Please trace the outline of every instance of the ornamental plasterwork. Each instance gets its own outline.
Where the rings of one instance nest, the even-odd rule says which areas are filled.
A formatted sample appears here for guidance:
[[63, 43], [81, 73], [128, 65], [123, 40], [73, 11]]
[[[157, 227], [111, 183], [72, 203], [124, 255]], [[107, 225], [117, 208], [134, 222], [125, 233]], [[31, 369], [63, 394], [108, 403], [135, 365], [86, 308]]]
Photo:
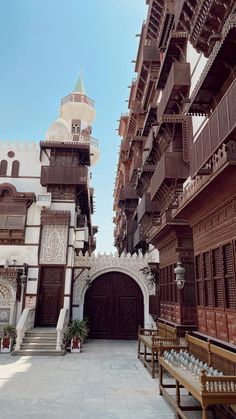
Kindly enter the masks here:
[[9, 280], [0, 276], [0, 308], [3, 307], [8, 307], [16, 301], [16, 280]]
[[66, 264], [67, 243], [68, 237], [68, 225], [44, 225], [42, 231], [41, 243], [40, 254], [40, 263], [47, 264]]
[[106, 255], [108, 254], [101, 254], [89, 256], [90, 255], [80, 255], [75, 258], [75, 277], [78, 275], [74, 285], [73, 302], [75, 304], [80, 304], [81, 302], [83, 292], [86, 287], [86, 282], [88, 275], [88, 271], [91, 279], [92, 280], [106, 272], [115, 271], [123, 272], [133, 278], [142, 288], [146, 295], [151, 295], [155, 293], [155, 284], [143, 273], [143, 269], [148, 267], [148, 262], [153, 262], [152, 258], [147, 253], [144, 257], [142, 253], [130, 255], [131, 254], [123, 254], [119, 257], [117, 253], [113, 254]]

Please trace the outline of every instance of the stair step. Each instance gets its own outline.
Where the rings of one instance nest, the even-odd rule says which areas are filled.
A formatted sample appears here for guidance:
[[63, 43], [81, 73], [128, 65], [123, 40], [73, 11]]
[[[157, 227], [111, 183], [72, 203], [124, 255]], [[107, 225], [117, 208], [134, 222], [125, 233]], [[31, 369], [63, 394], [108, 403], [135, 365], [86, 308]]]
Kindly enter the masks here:
[[24, 337], [24, 343], [30, 342], [31, 343], [52, 343], [56, 342], [56, 337], [45, 337], [39, 336], [41, 337], [35, 336], [30, 337], [26, 336], [28, 337]]
[[50, 344], [51, 343], [47, 344], [29, 343], [24, 343], [24, 341], [21, 345], [21, 349], [33, 349], [31, 350], [38, 349], [44, 349], [46, 350], [51, 349], [55, 350], [56, 346], [56, 343]]
[[21, 349], [23, 350], [13, 351], [12, 354], [14, 356], [32, 356], [36, 355], [41, 356], [60, 356], [65, 355], [66, 351], [64, 350], [57, 351], [55, 350], [33, 349], [35, 350], [27, 349]]
[[30, 331], [31, 332], [26, 332], [25, 335], [27, 337], [36, 337], [41, 338], [39, 337], [51, 338], [55, 338], [57, 337], [57, 333], [55, 332], [51, 333], [45, 332], [36, 332], [38, 333], [34, 332]]

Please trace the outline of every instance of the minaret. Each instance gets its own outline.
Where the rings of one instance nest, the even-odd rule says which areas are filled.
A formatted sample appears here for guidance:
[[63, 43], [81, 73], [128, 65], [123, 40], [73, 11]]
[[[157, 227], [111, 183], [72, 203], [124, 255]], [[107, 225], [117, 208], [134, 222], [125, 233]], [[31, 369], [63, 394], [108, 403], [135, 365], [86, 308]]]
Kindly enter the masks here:
[[86, 94], [82, 76], [80, 72], [80, 76], [76, 84], [72, 93], [62, 99], [61, 103], [60, 112], [60, 117], [67, 123], [69, 130], [73, 137], [73, 141], [76, 141], [85, 143], [90, 142], [91, 160], [92, 165], [96, 163], [99, 157], [99, 153], [97, 141], [91, 137], [92, 129], [92, 124], [94, 121], [96, 116], [96, 112], [94, 106], [94, 101], [89, 98]]
[[67, 208], [71, 204], [71, 221], [76, 211], [75, 229], [88, 229], [88, 237], [85, 235], [83, 251], [88, 250], [90, 254], [94, 249], [94, 230], [92, 224], [93, 202], [93, 188], [90, 187], [90, 166], [95, 164], [99, 157], [98, 141], [91, 137], [92, 129], [92, 124], [96, 114], [93, 101], [85, 94], [85, 90], [81, 73], [79, 79], [75, 86], [74, 91], [62, 99], [60, 109], [60, 118], [55, 121], [49, 128], [46, 133], [45, 140], [40, 143], [41, 150], [45, 152], [44, 154], [47, 158], [47, 165], [42, 165], [41, 176], [41, 185], [47, 188], [47, 192], [51, 193], [53, 206], [57, 211], [61, 210], [62, 202], [66, 202]]

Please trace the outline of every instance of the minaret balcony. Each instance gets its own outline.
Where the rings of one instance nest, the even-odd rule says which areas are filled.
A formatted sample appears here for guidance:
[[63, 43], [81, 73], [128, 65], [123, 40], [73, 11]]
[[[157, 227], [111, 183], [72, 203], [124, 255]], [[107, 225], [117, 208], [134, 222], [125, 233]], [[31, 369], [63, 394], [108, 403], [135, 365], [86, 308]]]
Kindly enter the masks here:
[[41, 175], [40, 182], [42, 186], [55, 185], [88, 185], [88, 168], [85, 166], [68, 167], [58, 166], [42, 166], [41, 171]]
[[84, 94], [76, 93], [72, 93], [68, 95], [61, 100], [61, 105], [63, 105], [69, 102], [76, 102], [83, 103], [90, 106], [90, 107], [94, 108], [94, 101], [85, 95]]

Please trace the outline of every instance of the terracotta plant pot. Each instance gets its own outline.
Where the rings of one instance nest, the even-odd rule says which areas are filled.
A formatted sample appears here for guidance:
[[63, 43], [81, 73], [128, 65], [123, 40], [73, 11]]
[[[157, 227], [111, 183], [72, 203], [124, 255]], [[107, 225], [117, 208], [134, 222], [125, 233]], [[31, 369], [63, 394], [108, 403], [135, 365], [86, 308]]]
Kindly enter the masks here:
[[11, 352], [12, 344], [12, 338], [8, 337], [6, 337], [6, 336], [2, 338], [1, 343], [1, 352], [6, 353], [7, 353]]
[[81, 350], [81, 340], [78, 338], [72, 338], [71, 340], [71, 344], [70, 348], [71, 352], [80, 352]]

